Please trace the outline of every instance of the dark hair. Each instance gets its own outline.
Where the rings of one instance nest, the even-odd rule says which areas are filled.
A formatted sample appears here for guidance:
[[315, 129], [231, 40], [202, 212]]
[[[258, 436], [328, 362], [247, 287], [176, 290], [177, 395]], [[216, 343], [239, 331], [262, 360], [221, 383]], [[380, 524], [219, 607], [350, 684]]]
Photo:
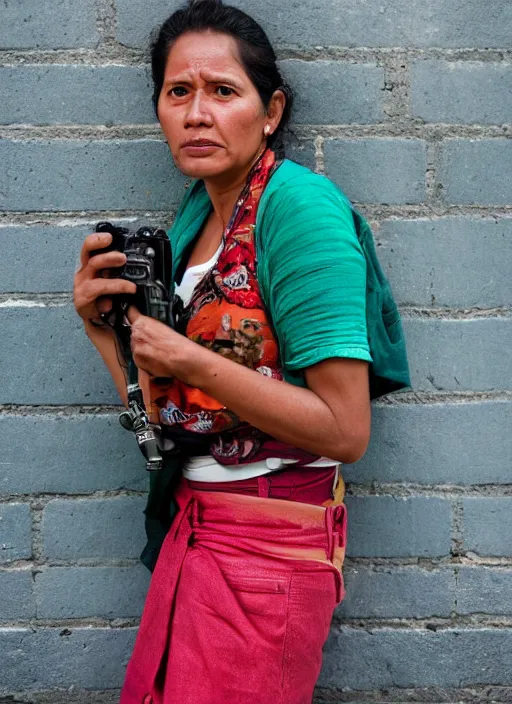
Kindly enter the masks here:
[[189, 4], [174, 12], [159, 28], [151, 45], [151, 60], [153, 84], [153, 104], [156, 113], [159, 98], [162, 88], [168, 55], [173, 43], [182, 35], [189, 32], [214, 31], [232, 36], [237, 42], [243, 67], [256, 88], [266, 109], [274, 92], [279, 89], [285, 94], [286, 103], [281, 121], [278, 128], [268, 139], [268, 145], [281, 156], [284, 152], [283, 134], [290, 117], [293, 98], [292, 90], [283, 79], [276, 63], [276, 55], [265, 33], [258, 23], [244, 12], [234, 7], [222, 4], [222, 0], [189, 0]]

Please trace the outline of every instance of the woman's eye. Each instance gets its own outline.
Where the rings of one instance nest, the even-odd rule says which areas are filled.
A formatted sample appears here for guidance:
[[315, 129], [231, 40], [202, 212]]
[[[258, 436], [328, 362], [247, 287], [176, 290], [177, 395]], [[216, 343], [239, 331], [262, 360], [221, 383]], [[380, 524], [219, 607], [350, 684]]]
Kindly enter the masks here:
[[169, 94], [179, 98], [180, 97], [184, 97], [187, 93], [187, 89], [182, 86], [174, 86], [169, 92]]
[[230, 97], [233, 93], [233, 89], [227, 86], [221, 86], [218, 86], [216, 90], [217, 90], [218, 94], [222, 96], [223, 97]]

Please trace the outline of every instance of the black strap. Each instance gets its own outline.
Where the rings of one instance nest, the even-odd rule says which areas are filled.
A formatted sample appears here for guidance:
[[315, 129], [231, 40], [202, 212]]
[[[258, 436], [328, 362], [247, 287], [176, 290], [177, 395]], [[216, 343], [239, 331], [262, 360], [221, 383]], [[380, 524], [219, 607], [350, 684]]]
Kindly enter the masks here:
[[[130, 342], [131, 336], [131, 326], [126, 320], [127, 303], [115, 300], [112, 311], [101, 316], [103, 321], [113, 329], [120, 346], [121, 353], [127, 363], [128, 369], [127, 395], [128, 401], [128, 408], [119, 415], [120, 424], [127, 430], [134, 432], [139, 447], [146, 460], [146, 469], [151, 472], [161, 470], [163, 465], [160, 437], [160, 425], [150, 422], [145, 406], [142, 391], [138, 382], [138, 369], [133, 359]], [[174, 451], [174, 444], [167, 443], [166, 448], [168, 452]]]

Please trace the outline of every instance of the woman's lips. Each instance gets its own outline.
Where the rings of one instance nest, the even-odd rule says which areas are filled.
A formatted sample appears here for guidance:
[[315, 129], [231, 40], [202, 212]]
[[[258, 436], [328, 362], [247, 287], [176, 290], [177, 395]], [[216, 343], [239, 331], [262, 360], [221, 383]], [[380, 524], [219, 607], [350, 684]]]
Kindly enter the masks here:
[[219, 144], [212, 142], [208, 142], [190, 142], [183, 145], [182, 148], [186, 153], [192, 156], [204, 156], [208, 155], [212, 153], [217, 149], [221, 148]]

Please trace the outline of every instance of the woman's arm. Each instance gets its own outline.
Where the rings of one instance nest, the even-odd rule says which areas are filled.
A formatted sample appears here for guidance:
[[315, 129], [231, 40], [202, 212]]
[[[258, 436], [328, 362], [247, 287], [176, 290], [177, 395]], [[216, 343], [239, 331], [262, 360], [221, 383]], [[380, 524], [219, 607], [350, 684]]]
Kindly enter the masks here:
[[123, 366], [121, 365], [114, 331], [108, 327], [97, 327], [88, 321], [84, 321], [84, 325], [85, 331], [92, 343], [96, 347], [113, 379], [123, 405], [127, 406], [127, 381], [126, 372]]
[[368, 363], [359, 359], [339, 358], [327, 359], [306, 369], [307, 388], [298, 387], [283, 381], [272, 379], [230, 360], [189, 340], [163, 324], [142, 314], [132, 306], [127, 313], [132, 326], [131, 337], [133, 358], [138, 367], [154, 377], [176, 376], [187, 384], [201, 389], [248, 422], [278, 439], [313, 453], [347, 463], [354, 462], [362, 456], [368, 444], [370, 431], [370, 404], [368, 374]]
[[[108, 327], [97, 327], [93, 325], [88, 321], [84, 321], [84, 327], [87, 335], [100, 354], [106, 366], [112, 377], [121, 400], [124, 405], [128, 408], [127, 385], [127, 373], [125, 363], [121, 364], [122, 354], [119, 346], [116, 340], [116, 336], [112, 328]], [[149, 382], [149, 378], [146, 372], [142, 370], [138, 370], [138, 382], [141, 389], [146, 408], [150, 421], [157, 423], [159, 422], [158, 410], [152, 407]]]
[[114, 381], [122, 402], [127, 405], [126, 373], [121, 363], [122, 358], [117, 346], [115, 334], [112, 329], [106, 326], [98, 326], [101, 312], [108, 312], [112, 306], [112, 295], [121, 293], [130, 294], [136, 291], [135, 284], [126, 280], [110, 278], [106, 275], [109, 269], [121, 266], [126, 262], [126, 255], [115, 250], [90, 256], [94, 251], [108, 246], [112, 240], [112, 235], [108, 233], [94, 233], [86, 237], [80, 253], [80, 264], [74, 276], [73, 297], [76, 311], [83, 321], [86, 333], [100, 354]]
[[[265, 376], [212, 352], [207, 356], [198, 355], [196, 363], [189, 354], [188, 363], [190, 369], [187, 378], [197, 387], [217, 400], [246, 421], [278, 439], [313, 453], [346, 463], [356, 462], [364, 453], [369, 442], [371, 418], [368, 375], [368, 363], [359, 359], [337, 358], [327, 359], [306, 369], [305, 374], [308, 388], [303, 388]], [[181, 363], [185, 369], [188, 362], [184, 359]]]

